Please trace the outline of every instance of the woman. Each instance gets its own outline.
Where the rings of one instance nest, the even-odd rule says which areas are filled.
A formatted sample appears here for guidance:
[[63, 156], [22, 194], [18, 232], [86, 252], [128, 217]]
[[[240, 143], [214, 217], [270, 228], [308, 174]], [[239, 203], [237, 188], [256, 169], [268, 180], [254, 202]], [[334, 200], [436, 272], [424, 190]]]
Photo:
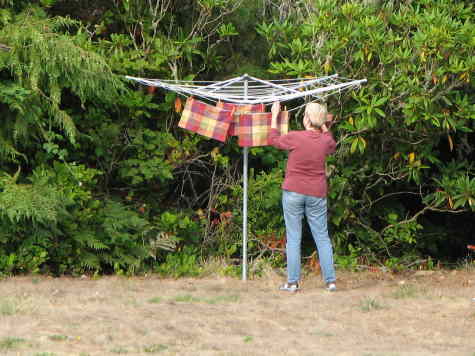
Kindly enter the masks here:
[[286, 247], [288, 280], [279, 289], [294, 292], [299, 289], [301, 254], [302, 219], [305, 214], [317, 247], [323, 276], [328, 291], [336, 291], [333, 251], [327, 228], [327, 183], [325, 171], [325, 160], [327, 155], [332, 154], [335, 150], [336, 144], [326, 124], [329, 115], [325, 106], [315, 103], [310, 103], [306, 105], [303, 123], [305, 130], [301, 131], [292, 131], [285, 135], [280, 136], [277, 127], [277, 118], [280, 111], [280, 103], [276, 102], [272, 107], [272, 116], [271, 131], [269, 139], [271, 145], [277, 148], [289, 151], [289, 154], [284, 181], [282, 186], [283, 192], [282, 201], [286, 228], [287, 242]]

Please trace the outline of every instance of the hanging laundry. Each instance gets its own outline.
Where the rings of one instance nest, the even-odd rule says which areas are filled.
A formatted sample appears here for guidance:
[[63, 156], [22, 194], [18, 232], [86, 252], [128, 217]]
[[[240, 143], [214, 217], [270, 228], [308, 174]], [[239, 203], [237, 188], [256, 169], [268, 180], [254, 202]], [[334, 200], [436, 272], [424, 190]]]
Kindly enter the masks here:
[[182, 128], [219, 141], [225, 142], [227, 138], [230, 125], [233, 119], [233, 110], [225, 110], [205, 103], [191, 97], [188, 98], [185, 106], [178, 126]]
[[[239, 115], [238, 120], [239, 123], [238, 128], [238, 137], [239, 135], [238, 144], [242, 147], [250, 147], [265, 146], [269, 145], [268, 141], [268, 137], [271, 129], [272, 113], [267, 112], [265, 113], [251, 113]], [[281, 135], [287, 134], [288, 132], [289, 111], [281, 111], [277, 119], [277, 128]]]
[[230, 126], [228, 133], [229, 136], [237, 136], [238, 134], [237, 130], [238, 124], [238, 119], [239, 115], [248, 113], [261, 112], [265, 112], [265, 104], [250, 104], [244, 105], [225, 102], [219, 101], [216, 105], [216, 107], [221, 108], [227, 110], [234, 110], [233, 120]]

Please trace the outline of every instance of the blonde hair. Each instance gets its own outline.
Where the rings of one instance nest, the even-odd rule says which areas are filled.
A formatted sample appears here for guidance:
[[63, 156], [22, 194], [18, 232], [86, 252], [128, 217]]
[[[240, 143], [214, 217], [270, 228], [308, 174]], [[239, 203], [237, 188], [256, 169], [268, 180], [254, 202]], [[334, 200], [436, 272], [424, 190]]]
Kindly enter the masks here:
[[327, 109], [326, 105], [324, 105], [316, 103], [308, 103], [305, 110], [305, 114], [307, 114], [309, 119], [312, 126], [316, 128], [320, 128], [326, 121], [327, 117]]

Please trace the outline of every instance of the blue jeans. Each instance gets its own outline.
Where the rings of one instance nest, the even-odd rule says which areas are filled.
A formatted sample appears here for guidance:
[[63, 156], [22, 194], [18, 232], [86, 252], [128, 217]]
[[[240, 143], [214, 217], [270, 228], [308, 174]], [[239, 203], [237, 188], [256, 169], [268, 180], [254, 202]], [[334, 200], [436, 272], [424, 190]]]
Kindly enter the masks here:
[[289, 191], [283, 189], [283, 195], [282, 199], [287, 239], [286, 245], [288, 282], [291, 283], [300, 281], [301, 255], [302, 219], [305, 214], [317, 247], [323, 278], [326, 283], [335, 282], [335, 273], [333, 261], [333, 251], [327, 228], [327, 199], [310, 196]]

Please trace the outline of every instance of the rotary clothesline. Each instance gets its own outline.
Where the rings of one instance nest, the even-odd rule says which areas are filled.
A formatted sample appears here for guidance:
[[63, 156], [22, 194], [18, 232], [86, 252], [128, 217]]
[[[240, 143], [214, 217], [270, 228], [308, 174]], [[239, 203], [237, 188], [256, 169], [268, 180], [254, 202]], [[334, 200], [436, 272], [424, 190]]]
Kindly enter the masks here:
[[193, 81], [149, 79], [127, 76], [127, 78], [148, 86], [154, 86], [169, 90], [185, 96], [195, 96], [205, 98], [214, 102], [223, 101], [239, 104], [268, 104], [277, 101], [287, 101], [303, 97], [310, 97], [314, 100], [324, 101], [325, 98], [336, 93], [340, 93], [345, 90], [357, 87], [366, 82], [366, 80], [354, 80], [346, 78], [341, 78], [337, 74], [329, 76], [317, 78], [304, 78], [277, 80], [262, 80], [246, 74], [238, 77], [222, 81]]
[[[186, 97], [193, 96], [200, 97], [215, 102], [226, 102], [243, 105], [256, 104], [269, 104], [277, 101], [282, 102], [302, 98], [313, 100], [324, 101], [326, 97], [339, 93], [345, 90], [360, 87], [367, 79], [355, 80], [339, 77], [337, 74], [318, 78], [304, 78], [273, 80], [263, 80], [245, 74], [238, 77], [222, 81], [194, 81], [150, 79], [127, 76], [126, 78], [148, 86], [158, 87], [175, 92]], [[243, 154], [243, 250], [242, 280], [247, 280], [247, 239], [248, 169], [248, 147], [244, 147]]]

